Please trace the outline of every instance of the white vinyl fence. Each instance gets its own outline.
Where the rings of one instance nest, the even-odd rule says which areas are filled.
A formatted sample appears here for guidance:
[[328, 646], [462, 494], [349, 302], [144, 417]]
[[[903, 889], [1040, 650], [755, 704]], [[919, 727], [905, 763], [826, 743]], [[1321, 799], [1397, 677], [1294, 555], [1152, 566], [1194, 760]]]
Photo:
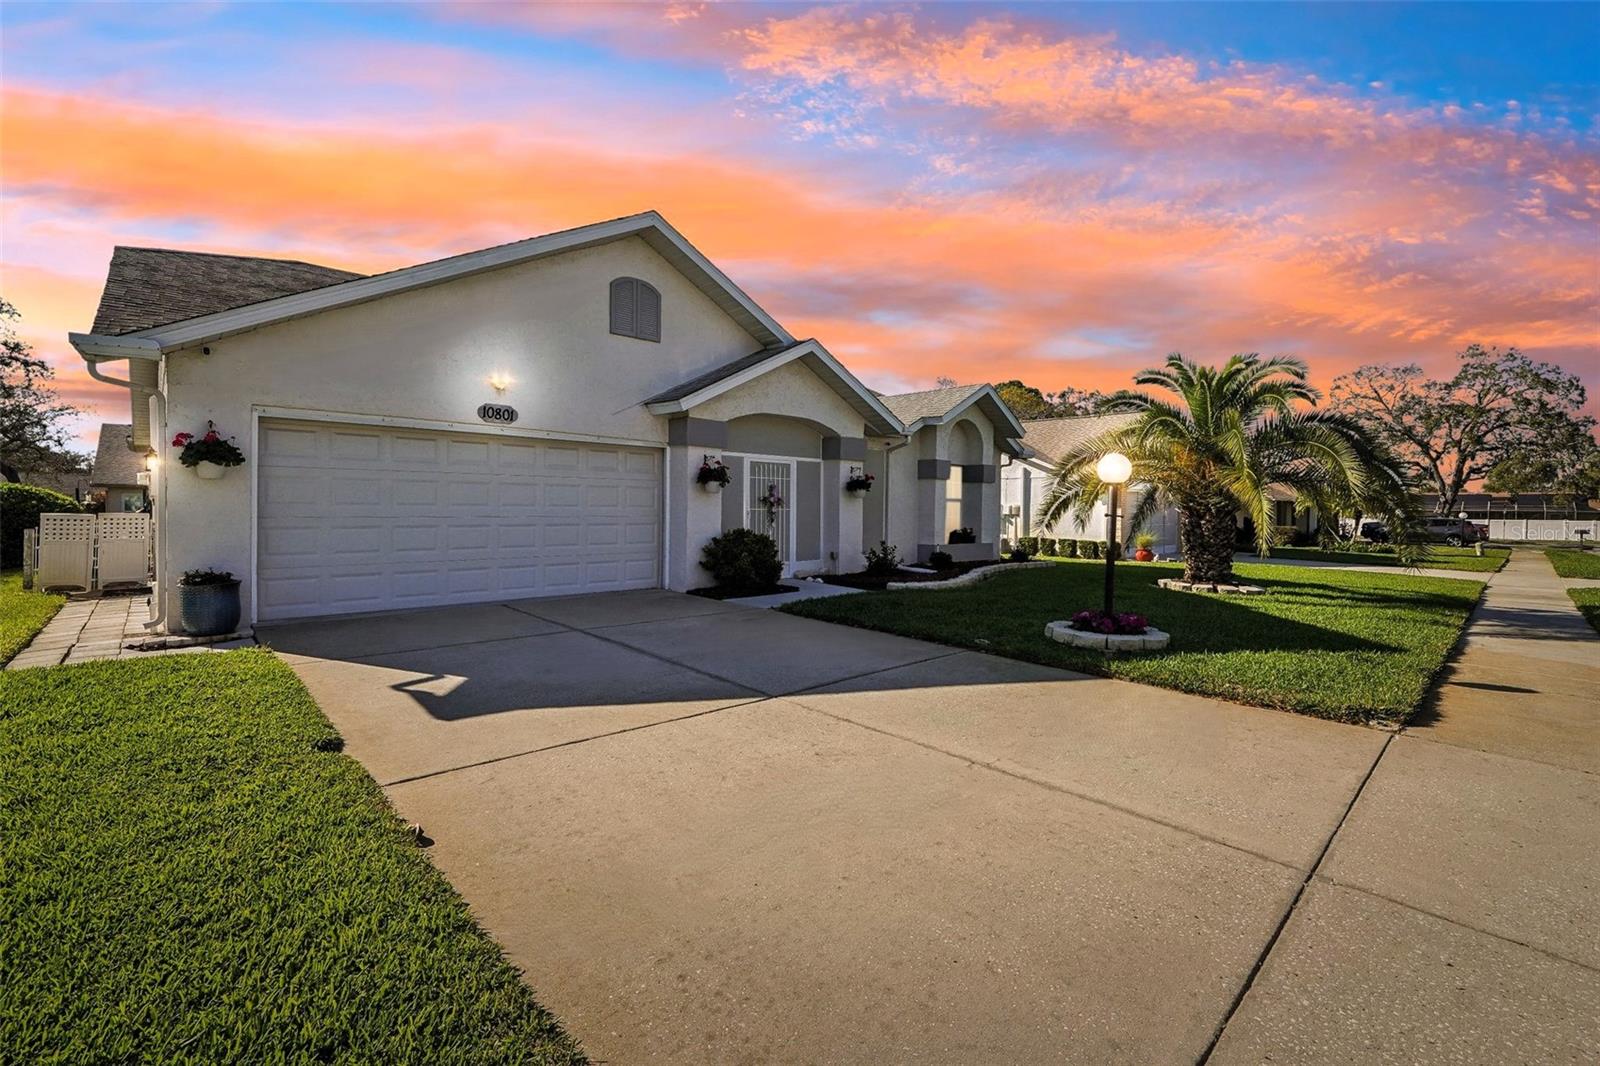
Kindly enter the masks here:
[[140, 586], [148, 584], [153, 571], [151, 515], [134, 513], [79, 514], [42, 513], [38, 530], [25, 530], [23, 583], [25, 588], [83, 590], [102, 589], [117, 585]]
[[1490, 518], [1489, 523], [1489, 540], [1522, 541], [1578, 541], [1577, 531], [1585, 531], [1587, 542], [1596, 543], [1597, 523], [1594, 519], [1581, 520], [1565, 518], [1519, 518], [1497, 519]]

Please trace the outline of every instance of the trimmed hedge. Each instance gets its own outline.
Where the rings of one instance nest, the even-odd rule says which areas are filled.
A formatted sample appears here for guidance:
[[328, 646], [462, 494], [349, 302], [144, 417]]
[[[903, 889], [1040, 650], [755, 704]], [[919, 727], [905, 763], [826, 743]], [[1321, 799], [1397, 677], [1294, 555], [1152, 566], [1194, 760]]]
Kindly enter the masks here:
[[775, 541], [766, 534], [740, 528], [730, 530], [711, 539], [703, 549], [702, 565], [711, 573], [718, 587], [730, 589], [767, 589], [778, 583], [783, 569]]
[[73, 499], [53, 490], [33, 485], [6, 483], [0, 485], [0, 568], [17, 568], [23, 564], [23, 531], [38, 527], [38, 516], [43, 513], [83, 513], [84, 508]]

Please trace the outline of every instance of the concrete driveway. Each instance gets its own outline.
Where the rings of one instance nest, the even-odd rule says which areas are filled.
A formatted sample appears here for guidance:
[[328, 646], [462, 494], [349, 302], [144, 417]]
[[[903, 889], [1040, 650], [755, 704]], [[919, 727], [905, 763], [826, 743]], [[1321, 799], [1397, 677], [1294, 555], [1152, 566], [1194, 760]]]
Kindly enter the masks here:
[[[1484, 914], [1462, 886], [1504, 858], [1502, 845], [1459, 810], [1435, 810], [1460, 838], [1430, 846], [1455, 883], [1433, 892], [1406, 839], [1415, 810], [1437, 807], [1437, 784], [1461, 769], [1434, 744], [659, 591], [488, 605], [262, 628], [260, 638], [286, 657], [403, 816], [426, 826], [435, 859], [549, 1006], [598, 1060], [617, 1062], [822, 1062], [1567, 1061], [1600, 1043], [1600, 955], [1572, 935], [1600, 919], [1592, 898], [1549, 893]], [[1593, 815], [1593, 782], [1551, 782], [1546, 826]], [[1530, 861], [1587, 863], [1549, 831], [1526, 840]], [[1369, 777], [1393, 806], [1359, 804], [1363, 839], [1339, 835]], [[1474, 766], [1477, 793], [1494, 798], [1497, 766]], [[1398, 773], [1374, 772], [1381, 755], [1408, 744]]]

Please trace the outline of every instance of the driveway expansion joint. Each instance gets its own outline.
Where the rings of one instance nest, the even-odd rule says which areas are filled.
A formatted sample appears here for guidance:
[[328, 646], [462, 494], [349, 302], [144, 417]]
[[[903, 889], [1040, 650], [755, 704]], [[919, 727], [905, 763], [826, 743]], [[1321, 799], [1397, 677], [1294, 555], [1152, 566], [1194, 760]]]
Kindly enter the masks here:
[[1280, 919], [1238, 990], [1236, 995], [1197, 1062], [1201, 1066], [1209, 1061], [1230, 1023], [1247, 997], [1256, 980], [1304, 897], [1306, 890], [1314, 881], [1333, 844], [1377, 769], [1397, 734], [1389, 734], [1354, 791], [1349, 801]]
[[796, 705], [834, 721], [864, 729], [962, 762], [970, 766], [994, 772], [1012, 779], [1077, 799], [1169, 829], [1295, 872], [1303, 869], [1294, 864], [1204, 833], [1110, 801], [988, 761], [979, 760], [917, 739], [827, 712], [797, 700]]
[[1336, 879], [1326, 875], [1319, 874], [1314, 876], [1317, 883], [1356, 893], [1388, 903], [1448, 924], [1461, 929], [1529, 950], [1565, 964], [1569, 964], [1593, 973], [1600, 973], [1600, 967], [1520, 939], [1480, 927], [1431, 909], [1414, 904], [1360, 885]]

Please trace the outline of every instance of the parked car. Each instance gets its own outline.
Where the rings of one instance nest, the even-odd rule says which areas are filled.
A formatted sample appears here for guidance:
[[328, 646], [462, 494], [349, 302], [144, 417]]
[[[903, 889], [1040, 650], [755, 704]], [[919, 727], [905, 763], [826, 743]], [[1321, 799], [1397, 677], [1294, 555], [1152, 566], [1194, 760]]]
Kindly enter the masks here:
[[1444, 516], [1433, 516], [1426, 519], [1424, 526], [1425, 537], [1430, 541], [1455, 546], [1475, 543], [1487, 538], [1487, 527], [1463, 519]]
[[1359, 536], [1363, 539], [1375, 543], [1388, 543], [1390, 538], [1388, 528], [1385, 523], [1377, 521], [1367, 521], [1360, 524]]

